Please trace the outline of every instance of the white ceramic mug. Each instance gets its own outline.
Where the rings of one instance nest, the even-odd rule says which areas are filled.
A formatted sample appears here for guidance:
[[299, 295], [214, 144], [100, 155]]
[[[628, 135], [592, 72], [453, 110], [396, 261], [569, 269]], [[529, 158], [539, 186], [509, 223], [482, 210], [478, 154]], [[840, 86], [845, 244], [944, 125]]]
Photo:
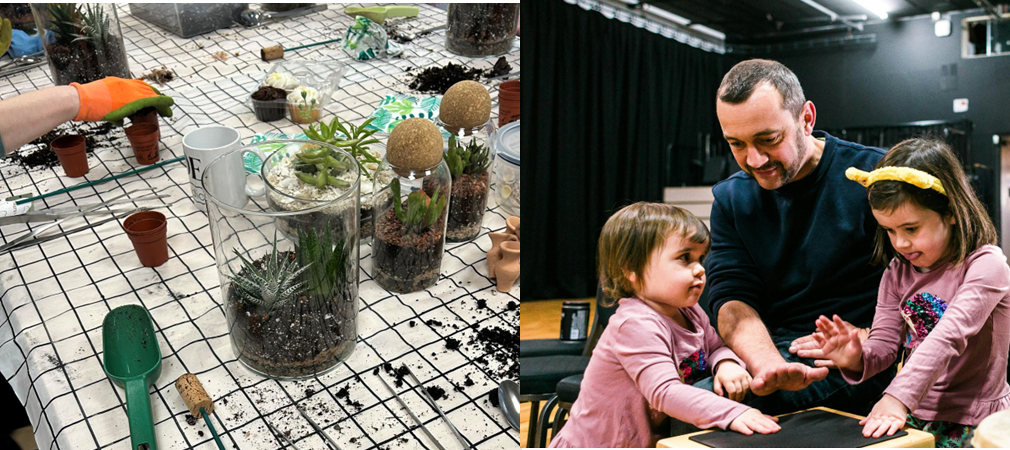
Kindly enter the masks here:
[[[236, 129], [224, 126], [207, 126], [188, 132], [183, 138], [183, 148], [190, 178], [192, 196], [198, 207], [206, 212], [206, 194], [202, 182], [204, 168], [218, 157], [240, 147], [240, 134]], [[249, 196], [262, 196], [265, 192], [265, 186], [254, 188], [247, 183], [247, 176], [242, 157], [245, 152], [235, 154], [231, 161], [215, 170], [227, 171], [227, 176], [217, 176], [213, 178], [227, 184], [215, 186], [215, 192], [221, 193], [217, 196], [230, 205], [242, 208], [248, 201]], [[263, 162], [267, 157], [256, 148], [246, 150], [257, 154]]]

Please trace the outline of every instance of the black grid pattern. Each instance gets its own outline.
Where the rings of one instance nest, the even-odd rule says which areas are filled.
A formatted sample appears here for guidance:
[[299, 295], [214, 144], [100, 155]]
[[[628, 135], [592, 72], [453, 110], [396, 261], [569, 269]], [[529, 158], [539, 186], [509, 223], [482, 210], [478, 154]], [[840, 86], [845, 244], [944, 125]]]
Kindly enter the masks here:
[[[185, 423], [186, 408], [174, 387], [174, 380], [185, 371], [198, 374], [216, 406], [212, 419], [228, 448], [284, 448], [262, 423], [265, 418], [290, 436], [302, 448], [326, 448], [322, 438], [298, 415], [293, 403], [301, 403], [343, 448], [435, 448], [420, 431], [371, 372], [380, 364], [408, 364], [425, 384], [443, 387], [450, 395], [438, 402], [462, 433], [480, 448], [517, 447], [518, 436], [486, 399], [502, 368], [481, 349], [466, 346], [448, 352], [444, 341], [447, 336], [468, 343], [475, 332], [470, 326], [519, 329], [519, 310], [507, 310], [508, 301], [519, 302], [520, 288], [499, 294], [486, 276], [485, 254], [491, 244], [486, 232], [504, 230], [504, 214], [490, 201], [480, 237], [472, 242], [446, 245], [440, 280], [432, 289], [408, 295], [391, 295], [372, 281], [370, 246], [361, 246], [359, 339], [353, 356], [328, 373], [301, 381], [276, 381], [256, 375], [237, 362], [228, 337], [207, 218], [189, 198], [188, 175], [182, 163], [40, 201], [37, 208], [97, 203], [132, 189], [148, 188], [183, 199], [164, 211], [168, 217], [170, 261], [155, 269], [142, 267], [119, 223], [110, 223], [0, 257], [0, 308], [0, 370], [26, 405], [40, 449], [130, 448], [124, 392], [113, 385], [103, 372], [101, 323], [108, 310], [126, 304], [141, 304], [151, 312], [162, 350], [162, 372], [151, 399], [160, 448], [217, 448], [202, 421], [193, 427]], [[276, 132], [296, 135], [299, 127], [288, 120], [260, 123], [245, 102], [272, 64], [259, 61], [259, 48], [272, 45], [292, 46], [340, 37], [351, 23], [338, 4], [323, 12], [253, 29], [235, 27], [184, 40], [132, 16], [125, 4], [119, 6], [119, 15], [134, 77], [165, 65], [180, 77], [159, 89], [176, 99], [175, 118], [162, 121], [162, 160], [182, 155], [181, 136], [201, 126], [218, 123], [239, 129], [245, 143], [256, 134]], [[388, 93], [407, 92], [405, 69], [456, 62], [487, 69], [495, 60], [475, 61], [445, 51], [443, 30], [405, 45], [403, 58], [362, 62], [348, 60], [338, 43], [301, 50], [287, 57], [319, 61], [341, 59], [350, 66], [325, 114], [360, 123]], [[27, 172], [17, 166], [0, 166], [1, 189], [13, 194], [50, 192], [82, 181], [63, 177], [61, 167]], [[103, 137], [108, 145], [89, 157], [88, 181], [123, 172], [137, 164], [120, 129]], [[405, 386], [396, 390], [447, 449], [458, 447], [449, 429], [423, 400]], [[46, 67], [0, 79], [0, 99], [53, 85]], [[401, 29], [417, 31], [444, 24], [445, 12], [420, 4], [421, 16], [402, 22]], [[26, 231], [24, 225], [0, 226], [0, 236], [6, 241]], [[515, 72], [519, 69], [519, 39], [507, 57]], [[360, 408], [335, 395], [345, 385]], [[59, 228], [71, 229], [87, 219], [74, 219]], [[219, 50], [230, 56], [224, 61], [212, 57]], [[477, 300], [486, 300], [488, 308], [477, 308]], [[426, 325], [433, 318], [443, 326]], [[323, 406], [329, 414], [313, 413]]]

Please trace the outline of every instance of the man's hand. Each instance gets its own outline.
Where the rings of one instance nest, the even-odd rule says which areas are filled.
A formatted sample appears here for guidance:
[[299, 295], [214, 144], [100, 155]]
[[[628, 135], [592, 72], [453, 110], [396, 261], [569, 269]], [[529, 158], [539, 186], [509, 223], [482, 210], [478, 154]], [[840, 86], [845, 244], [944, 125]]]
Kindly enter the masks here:
[[822, 315], [816, 321], [818, 332], [815, 339], [820, 346], [820, 351], [824, 358], [831, 360], [837, 367], [856, 372], [863, 372], [862, 342], [859, 338], [857, 329], [846, 329], [846, 323], [842, 321], [838, 315], [833, 315], [833, 321]]
[[905, 424], [907, 419], [908, 409], [902, 402], [889, 394], [884, 394], [881, 400], [877, 402], [868, 416], [859, 422], [860, 425], [864, 425], [863, 433], [864, 437], [872, 437], [876, 438], [881, 436], [886, 432], [887, 436], [891, 436]]
[[783, 361], [779, 364], [767, 366], [755, 373], [750, 387], [755, 395], [766, 396], [780, 389], [790, 391], [802, 390], [814, 382], [822, 380], [828, 375], [828, 369], [823, 367], [819, 368], [812, 368], [801, 363], [790, 363]]
[[749, 389], [752, 377], [748, 372], [734, 361], [730, 360], [723, 360], [717, 367], [713, 382], [713, 388], [715, 393], [721, 396], [725, 396], [730, 399], [741, 403]]
[[108, 77], [87, 84], [71, 83], [77, 90], [80, 100], [80, 109], [74, 121], [108, 121], [122, 126], [123, 119], [145, 108], [150, 107], [156, 108], [159, 114], [164, 117], [171, 117], [174, 100], [170, 97], [162, 95], [159, 91], [141, 80], [125, 79], [114, 77]]
[[778, 422], [778, 418], [762, 414], [759, 410], [751, 408], [741, 414], [730, 423], [729, 429], [733, 430], [745, 435], [752, 435], [754, 431], [762, 434], [766, 434], [778, 432], [781, 428], [776, 422]]
[[[836, 368], [836, 366], [831, 360], [826, 358], [820, 350], [821, 346], [816, 340], [816, 336], [824, 336], [819, 332], [815, 332], [797, 339], [792, 342], [789, 349], [789, 352], [805, 358], [815, 358], [814, 365], [820, 367]], [[865, 342], [869, 335], [869, 328], [858, 328], [844, 320], [842, 322], [848, 330], [858, 330], [858, 336], [861, 342]]]

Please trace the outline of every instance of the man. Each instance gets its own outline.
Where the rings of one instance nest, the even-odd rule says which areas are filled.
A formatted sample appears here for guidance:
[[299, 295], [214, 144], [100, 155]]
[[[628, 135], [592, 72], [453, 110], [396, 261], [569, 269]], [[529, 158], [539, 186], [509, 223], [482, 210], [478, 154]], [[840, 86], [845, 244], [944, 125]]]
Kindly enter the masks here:
[[876, 225], [870, 210], [865, 189], [845, 178], [844, 172], [849, 166], [872, 171], [885, 151], [840, 140], [813, 129], [817, 112], [812, 102], [806, 100], [796, 75], [782, 64], [762, 59], [740, 62], [727, 73], [717, 93], [717, 113], [723, 132], [742, 171], [713, 187], [714, 202], [710, 219], [713, 243], [708, 265], [710, 311], [725, 342], [743, 359], [754, 378], [750, 386], [757, 397], [753, 405], [768, 415], [791, 412], [821, 405], [856, 413], [868, 413], [894, 374], [891, 370], [855, 387], [847, 384], [836, 369], [829, 372], [828, 362], [800, 358], [822, 356], [809, 345], [817, 316], [837, 314], [859, 328], [871, 326], [882, 268], [869, 265]]

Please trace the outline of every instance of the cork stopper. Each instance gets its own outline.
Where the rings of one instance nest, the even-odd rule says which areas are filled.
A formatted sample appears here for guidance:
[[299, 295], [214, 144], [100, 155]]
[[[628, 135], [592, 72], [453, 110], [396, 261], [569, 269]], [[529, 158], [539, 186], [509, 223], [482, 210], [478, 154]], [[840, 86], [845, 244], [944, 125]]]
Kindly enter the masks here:
[[261, 48], [261, 59], [264, 61], [269, 61], [281, 58], [283, 58], [284, 54], [284, 48], [279, 45]]
[[396, 167], [415, 171], [427, 170], [437, 165], [443, 157], [443, 142], [441, 133], [431, 121], [421, 118], [410, 118], [396, 125], [390, 134], [387, 146], [387, 158], [390, 164]]
[[491, 112], [491, 100], [487, 89], [479, 83], [471, 80], [464, 80], [455, 84], [447, 90], [442, 100], [439, 112], [440, 121], [453, 128], [475, 128], [487, 122]]
[[214, 405], [211, 399], [202, 386], [202, 385], [195, 375], [191, 373], [186, 373], [178, 378], [175, 385], [181, 396], [189, 409], [192, 416], [197, 417], [201, 417], [200, 409], [203, 408], [207, 414], [212, 413]]

